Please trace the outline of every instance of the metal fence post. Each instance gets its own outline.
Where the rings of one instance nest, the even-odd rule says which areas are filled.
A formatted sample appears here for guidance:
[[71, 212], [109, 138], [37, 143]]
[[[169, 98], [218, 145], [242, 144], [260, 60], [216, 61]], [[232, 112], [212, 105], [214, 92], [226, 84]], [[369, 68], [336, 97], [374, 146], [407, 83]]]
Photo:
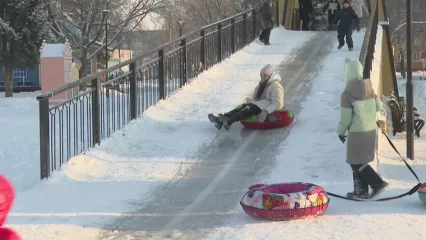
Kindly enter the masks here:
[[182, 39], [181, 42], [182, 50], [180, 72], [181, 70], [180, 83], [180, 87], [183, 87], [187, 82], [187, 48], [186, 39]]
[[218, 52], [217, 50], [218, 57], [217, 55], [218, 59], [218, 63], [222, 61], [222, 55], [223, 57], [222, 50], [222, 25], [220, 22], [218, 25]]
[[370, 78], [370, 73], [371, 69], [370, 60], [371, 59], [370, 54], [371, 54], [370, 51], [371, 51], [370, 48], [370, 43], [368, 46], [367, 53], [365, 59], [364, 69], [363, 74], [363, 78]]
[[132, 120], [136, 119], [137, 115], [137, 94], [136, 87], [137, 89], [136, 78], [136, 63], [134, 62], [129, 65], [129, 71], [132, 73], [129, 75], [130, 87], [130, 120]]
[[253, 29], [253, 40], [257, 39], [256, 38], [257, 28], [256, 20], [257, 22], [256, 15], [256, 10], [253, 10], [252, 13]]
[[244, 46], [247, 45], [248, 41], [247, 36], [248, 32], [247, 34], [247, 13], [244, 13], [243, 16], [243, 40]]
[[205, 55], [206, 48], [205, 31], [206, 30], [202, 29], [200, 35], [201, 33], [201, 48], [200, 52], [201, 56], [199, 57], [201, 57], [202, 69], [205, 70], [207, 69], [206, 64], [206, 53]]
[[50, 137], [49, 106], [49, 100], [50, 99], [47, 98], [39, 100], [39, 116], [40, 138], [40, 179], [47, 179], [50, 175], [51, 170], [50, 169]]
[[159, 91], [160, 99], [166, 99], [165, 85], [165, 81], [164, 66], [165, 58], [164, 49], [160, 49], [158, 53], [159, 58], [158, 73], [159, 87]]
[[235, 18], [232, 18], [231, 21], [231, 52], [234, 53], [235, 53], [236, 49], [236, 33], [235, 22]]
[[92, 133], [93, 139], [92, 146], [95, 146], [96, 144], [100, 144], [101, 140], [101, 131], [100, 104], [101, 106], [100, 99], [100, 83], [99, 78], [96, 78], [91, 81], [91, 88], [95, 90], [92, 93]]

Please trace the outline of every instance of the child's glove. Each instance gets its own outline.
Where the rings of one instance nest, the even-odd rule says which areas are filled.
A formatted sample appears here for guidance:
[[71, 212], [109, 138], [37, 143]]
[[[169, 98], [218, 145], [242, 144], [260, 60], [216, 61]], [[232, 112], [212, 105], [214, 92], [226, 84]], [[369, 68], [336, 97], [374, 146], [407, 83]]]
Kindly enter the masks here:
[[339, 135], [339, 137], [340, 141], [344, 144], [346, 141], [346, 136], [343, 136]]

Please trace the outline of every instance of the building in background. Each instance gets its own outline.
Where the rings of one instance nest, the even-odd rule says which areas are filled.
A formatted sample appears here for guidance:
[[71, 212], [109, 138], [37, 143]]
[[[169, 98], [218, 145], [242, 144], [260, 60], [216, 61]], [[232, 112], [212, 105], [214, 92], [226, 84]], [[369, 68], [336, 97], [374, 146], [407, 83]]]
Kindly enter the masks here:
[[[25, 68], [18, 68], [14, 69], [13, 74], [13, 82], [14, 92], [36, 91], [40, 90], [40, 74], [39, 65], [35, 65], [37, 66], [29, 66]], [[4, 74], [0, 69], [0, 92], [4, 92], [5, 79], [4, 78]]]
[[[413, 21], [416, 22], [425, 22], [425, 23], [418, 23], [412, 24], [413, 39], [412, 46], [412, 54], [413, 60], [412, 67], [412, 71], [424, 71], [426, 66], [426, 2], [425, 0], [413, 0]], [[396, 48], [394, 48], [394, 54], [395, 68], [397, 72], [400, 72], [400, 54]], [[406, 56], [406, 53], [403, 54]], [[406, 67], [406, 60], [405, 65]]]

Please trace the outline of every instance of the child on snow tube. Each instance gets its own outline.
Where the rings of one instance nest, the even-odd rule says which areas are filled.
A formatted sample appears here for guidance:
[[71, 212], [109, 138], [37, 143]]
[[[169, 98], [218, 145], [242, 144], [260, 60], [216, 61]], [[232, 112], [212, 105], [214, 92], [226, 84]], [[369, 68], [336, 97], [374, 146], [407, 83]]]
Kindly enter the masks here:
[[260, 74], [261, 79], [255, 90], [252, 98], [246, 98], [246, 102], [238, 106], [234, 109], [226, 113], [216, 116], [212, 114], [207, 115], [210, 121], [215, 124], [216, 128], [220, 129], [224, 127], [227, 131], [233, 123], [246, 119], [254, 115], [258, 115], [259, 121], [263, 122], [268, 115], [284, 107], [284, 89], [280, 82], [282, 78], [275, 72], [270, 64], [268, 64], [261, 69]]

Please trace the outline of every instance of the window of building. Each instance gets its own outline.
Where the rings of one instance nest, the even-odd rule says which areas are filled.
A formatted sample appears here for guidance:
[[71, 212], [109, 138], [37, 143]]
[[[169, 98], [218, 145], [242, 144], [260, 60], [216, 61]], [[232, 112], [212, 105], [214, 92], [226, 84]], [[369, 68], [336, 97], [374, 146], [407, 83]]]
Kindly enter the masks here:
[[18, 69], [14, 69], [13, 72], [13, 78], [27, 78], [27, 74], [28, 74], [26, 67], [25, 69], [16, 68]]
[[65, 63], [64, 67], [65, 71], [71, 71], [72, 62], [68, 61], [65, 61]]
[[413, 61], [418, 61], [416, 62], [421, 61], [421, 52], [414, 52], [413, 55]]

